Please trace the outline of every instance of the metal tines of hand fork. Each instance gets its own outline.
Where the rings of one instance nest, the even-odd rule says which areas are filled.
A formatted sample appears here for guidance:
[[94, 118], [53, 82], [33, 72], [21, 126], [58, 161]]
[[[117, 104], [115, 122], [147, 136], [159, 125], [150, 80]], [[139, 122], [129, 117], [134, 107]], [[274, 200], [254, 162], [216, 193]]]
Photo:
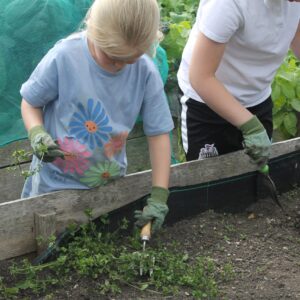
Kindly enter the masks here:
[[[149, 242], [151, 235], [151, 222], [149, 222], [142, 228], [140, 236], [141, 236], [142, 244], [142, 254], [140, 258], [140, 276], [143, 276], [144, 274], [144, 262], [147, 258], [147, 255], [145, 254], [146, 250], [146, 246], [147, 242]], [[149, 270], [149, 274], [151, 277], [153, 273], [153, 269], [155, 261], [155, 257], [152, 257], [152, 260], [151, 267]]]
[[279, 201], [277, 194], [278, 194], [276, 186], [274, 182], [271, 178], [269, 174], [269, 166], [267, 165], [265, 165], [259, 169], [260, 174], [263, 176], [263, 180], [260, 181], [260, 178], [259, 176], [257, 180], [261, 182], [257, 184], [259, 185], [262, 184], [267, 190], [272, 200], [280, 207], [283, 212], [284, 210], [280, 202]]

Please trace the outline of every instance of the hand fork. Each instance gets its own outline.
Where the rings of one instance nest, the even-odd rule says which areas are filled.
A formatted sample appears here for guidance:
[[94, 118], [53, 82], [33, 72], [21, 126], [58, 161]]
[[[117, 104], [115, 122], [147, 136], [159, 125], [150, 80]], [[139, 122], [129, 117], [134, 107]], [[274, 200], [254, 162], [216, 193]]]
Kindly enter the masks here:
[[279, 201], [277, 194], [277, 190], [274, 182], [271, 178], [269, 174], [269, 167], [267, 164], [259, 169], [260, 174], [264, 175], [263, 176], [263, 185], [268, 191], [273, 201], [283, 210], [284, 210], [280, 202]]
[[[143, 276], [144, 271], [143, 268], [143, 261], [146, 257], [145, 253], [146, 251], [146, 245], [148, 241], [149, 243], [151, 236], [151, 222], [148, 222], [142, 229], [140, 235], [142, 242], [143, 255], [141, 256], [140, 267], [140, 276]], [[153, 255], [152, 260], [152, 265], [149, 271], [149, 273], [150, 277], [151, 277], [153, 273], [153, 269], [155, 261], [155, 257]]]

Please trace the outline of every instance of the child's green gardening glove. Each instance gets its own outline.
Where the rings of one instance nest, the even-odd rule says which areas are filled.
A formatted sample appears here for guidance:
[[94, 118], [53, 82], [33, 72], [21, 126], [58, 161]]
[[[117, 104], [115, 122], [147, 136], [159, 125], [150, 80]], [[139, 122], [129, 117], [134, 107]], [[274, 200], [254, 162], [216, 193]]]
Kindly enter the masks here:
[[151, 196], [147, 199], [147, 204], [142, 211], [139, 210], [135, 211], [134, 215], [137, 220], [135, 224], [139, 227], [142, 227], [151, 221], [152, 221], [152, 231], [154, 232], [161, 228], [165, 218], [169, 210], [167, 204], [166, 205], [169, 194], [169, 192], [167, 189], [159, 187], [152, 187]]
[[244, 140], [244, 148], [246, 149], [246, 153], [249, 155], [252, 160], [252, 162], [256, 163], [259, 167], [266, 165], [269, 158], [271, 142], [264, 127], [257, 117], [253, 116], [251, 119], [239, 127], [242, 132]]
[[63, 158], [64, 160], [64, 155], [63, 151], [60, 150], [59, 147], [54, 141], [51, 136], [47, 133], [42, 125], [39, 125], [35, 126], [29, 130], [29, 139], [31, 143], [31, 146], [35, 155], [40, 159], [45, 162], [50, 162], [54, 161], [57, 157]]

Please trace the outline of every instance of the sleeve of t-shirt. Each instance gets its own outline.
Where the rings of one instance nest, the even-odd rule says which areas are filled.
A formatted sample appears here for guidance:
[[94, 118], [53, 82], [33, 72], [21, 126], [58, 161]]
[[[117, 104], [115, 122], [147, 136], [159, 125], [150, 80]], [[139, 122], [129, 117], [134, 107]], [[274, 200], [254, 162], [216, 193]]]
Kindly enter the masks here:
[[30, 104], [35, 107], [43, 107], [49, 102], [57, 99], [58, 91], [58, 73], [57, 68], [56, 51], [54, 47], [47, 53], [37, 66], [29, 78], [22, 86], [20, 92], [21, 96]]
[[167, 99], [164, 90], [163, 83], [159, 74], [158, 71], [153, 69], [149, 74], [147, 79], [146, 86], [145, 95], [141, 109], [141, 114], [143, 121], [143, 127], [145, 135], [149, 136], [153, 136], [162, 134], [170, 132], [174, 127], [174, 126]]
[[235, 0], [210, 0], [202, 3], [197, 16], [197, 24], [200, 31], [207, 37], [212, 40], [216, 42], [223, 43], [227, 43], [237, 30], [243, 26], [243, 16], [239, 1]]

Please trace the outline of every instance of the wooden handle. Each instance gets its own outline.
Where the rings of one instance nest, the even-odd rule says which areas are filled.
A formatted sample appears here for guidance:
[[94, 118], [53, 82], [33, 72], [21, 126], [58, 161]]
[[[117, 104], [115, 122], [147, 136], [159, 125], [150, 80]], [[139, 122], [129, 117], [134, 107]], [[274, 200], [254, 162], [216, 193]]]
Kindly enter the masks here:
[[151, 222], [149, 222], [145, 225], [144, 225], [141, 231], [140, 235], [142, 240], [150, 240], [151, 234], [151, 224], [152, 226]]

